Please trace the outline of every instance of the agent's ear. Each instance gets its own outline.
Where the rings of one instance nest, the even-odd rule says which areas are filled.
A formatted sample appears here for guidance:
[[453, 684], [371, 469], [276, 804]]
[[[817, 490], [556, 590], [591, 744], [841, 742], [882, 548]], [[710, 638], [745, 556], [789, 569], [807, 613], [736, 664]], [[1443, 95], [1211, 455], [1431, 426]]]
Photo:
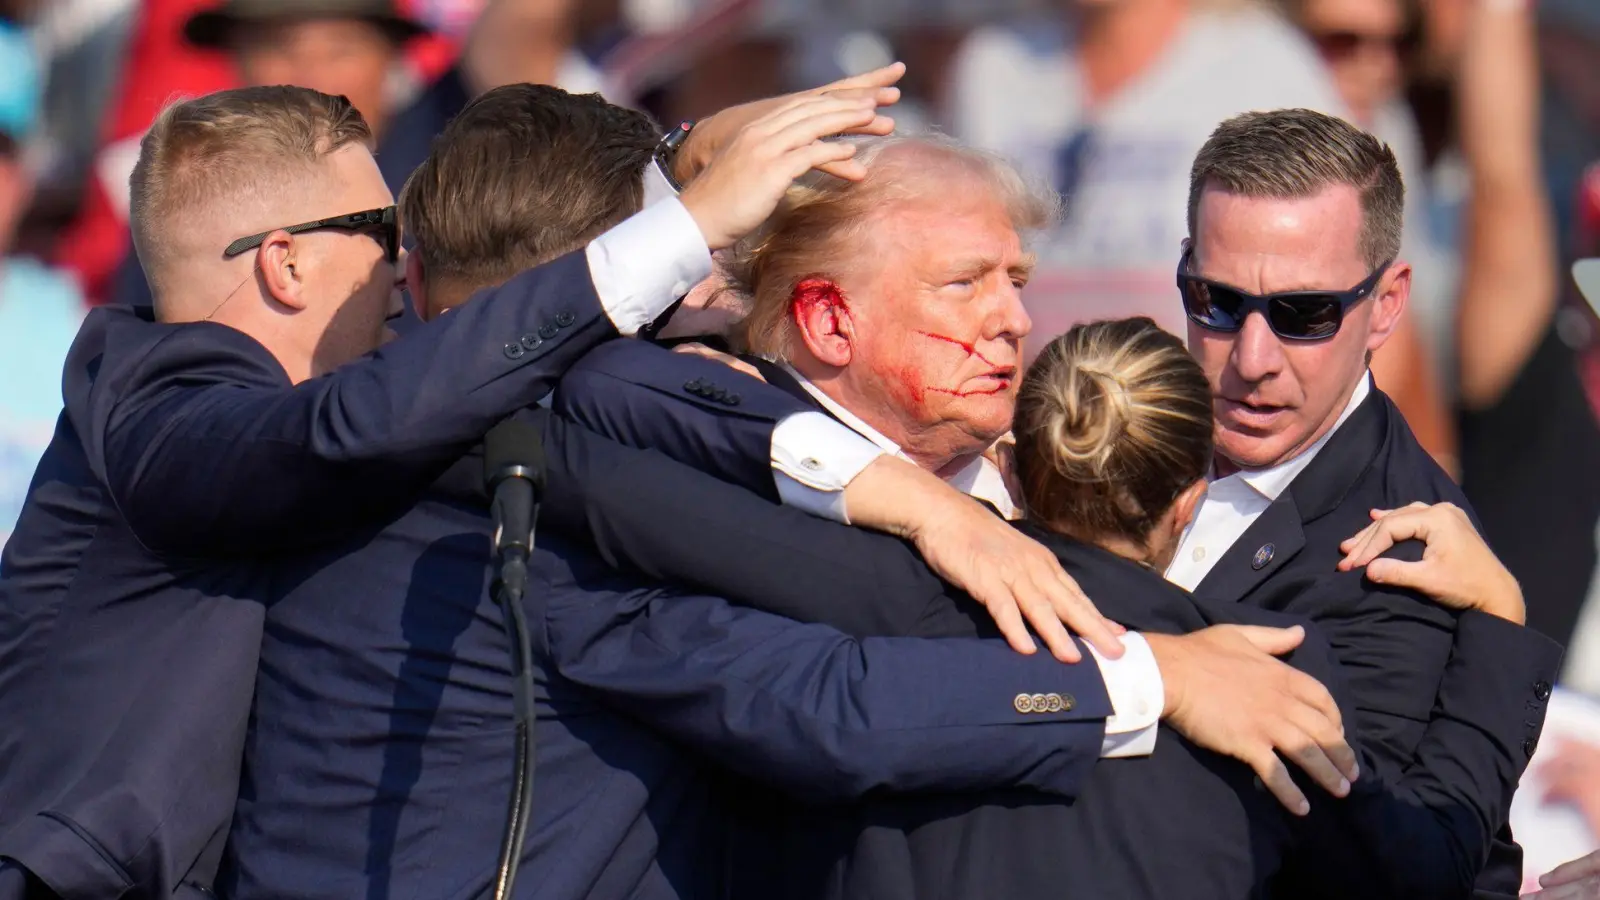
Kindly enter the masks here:
[[835, 282], [822, 278], [810, 278], [799, 282], [791, 296], [790, 311], [800, 336], [810, 353], [819, 361], [827, 365], [841, 368], [849, 364], [853, 354], [854, 324], [849, 304], [841, 289]]
[[405, 277], [406, 289], [410, 296], [415, 314], [423, 321], [429, 321], [425, 273], [424, 265], [419, 254], [412, 252], [405, 255]]
[[273, 301], [296, 311], [305, 310], [307, 303], [304, 274], [301, 270], [296, 239], [286, 231], [278, 230], [269, 235], [257, 251], [257, 265], [261, 273], [266, 290]]
[[1387, 342], [1399, 327], [1408, 303], [1412, 277], [1412, 267], [1404, 262], [1395, 262], [1380, 280], [1374, 292], [1367, 346], [1368, 351], [1376, 351]]

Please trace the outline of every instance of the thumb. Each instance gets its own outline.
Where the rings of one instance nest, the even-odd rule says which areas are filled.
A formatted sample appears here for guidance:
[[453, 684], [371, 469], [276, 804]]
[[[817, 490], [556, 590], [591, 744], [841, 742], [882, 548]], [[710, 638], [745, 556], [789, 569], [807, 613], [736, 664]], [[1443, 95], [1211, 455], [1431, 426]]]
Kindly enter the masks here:
[[1305, 636], [1304, 628], [1298, 625], [1288, 628], [1276, 628], [1260, 626], [1240, 626], [1237, 631], [1258, 650], [1276, 656], [1290, 652], [1301, 644]]
[[1387, 558], [1381, 558], [1371, 561], [1366, 567], [1366, 577], [1376, 583], [1411, 589], [1422, 589], [1427, 575], [1426, 569], [1427, 561], [1412, 562]]

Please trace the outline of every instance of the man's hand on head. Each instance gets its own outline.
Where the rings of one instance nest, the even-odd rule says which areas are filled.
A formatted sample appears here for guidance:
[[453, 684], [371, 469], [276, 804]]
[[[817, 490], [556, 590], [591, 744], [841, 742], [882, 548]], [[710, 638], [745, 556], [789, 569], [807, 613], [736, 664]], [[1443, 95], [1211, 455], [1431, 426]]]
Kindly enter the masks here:
[[1014, 650], [1031, 654], [1038, 650], [1028, 627], [1037, 632], [1057, 659], [1074, 664], [1082, 655], [1068, 631], [1079, 634], [1107, 658], [1120, 658], [1124, 650], [1118, 636], [1126, 630], [1102, 616], [1051, 552], [976, 502], [913, 463], [884, 454], [853, 479], [845, 490], [845, 504], [852, 524], [888, 532], [911, 540], [933, 570], [985, 606]]
[[[879, 108], [894, 105], [900, 98], [900, 89], [894, 86], [906, 72], [905, 64], [897, 62], [873, 71], [847, 78], [809, 90], [730, 107], [696, 123], [676, 155], [671, 175], [680, 184], [688, 184], [749, 125], [798, 100], [815, 97], [827, 97], [846, 100], [870, 100]], [[887, 135], [893, 131], [894, 121], [879, 113], [866, 123], [843, 131], [852, 134]], [[835, 163], [824, 163], [819, 170], [841, 177], [849, 177]]]
[[1310, 805], [1289, 774], [1283, 759], [1294, 761], [1328, 792], [1343, 798], [1359, 773], [1354, 752], [1345, 740], [1340, 712], [1324, 685], [1273, 657], [1290, 652], [1304, 640], [1304, 629], [1222, 625], [1181, 636], [1144, 634], [1161, 673], [1166, 700], [1161, 718], [1196, 745], [1247, 763], [1284, 807], [1296, 815], [1306, 815]]
[[759, 227], [773, 212], [795, 180], [812, 169], [832, 165], [841, 178], [858, 181], [865, 177], [865, 167], [851, 159], [857, 150], [853, 144], [823, 140], [828, 136], [867, 126], [876, 116], [876, 103], [870, 99], [845, 99], [823, 96], [806, 96], [784, 102], [767, 114], [741, 128], [710, 162], [704, 173], [685, 188], [679, 198], [702, 233], [709, 249], [714, 252], [728, 247]]
[[[1476, 609], [1520, 625], [1526, 622], [1526, 607], [1519, 583], [1483, 540], [1464, 511], [1449, 502], [1432, 505], [1417, 502], [1398, 510], [1371, 510], [1372, 525], [1340, 544], [1347, 556], [1337, 565], [1340, 572], [1366, 567], [1366, 577], [1376, 583], [1415, 590], [1454, 610]], [[1426, 544], [1422, 559], [1414, 562], [1379, 557], [1399, 542], [1418, 539]]]

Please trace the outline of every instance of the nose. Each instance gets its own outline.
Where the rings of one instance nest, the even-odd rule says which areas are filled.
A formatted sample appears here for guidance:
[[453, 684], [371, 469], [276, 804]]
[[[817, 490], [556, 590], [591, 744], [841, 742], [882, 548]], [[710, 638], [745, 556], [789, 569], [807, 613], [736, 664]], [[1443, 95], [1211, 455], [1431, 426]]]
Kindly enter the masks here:
[[1027, 336], [1032, 330], [1033, 323], [1023, 303], [1021, 290], [1008, 280], [1002, 288], [995, 313], [991, 318], [994, 326], [996, 339], [1012, 339], [1019, 340]]
[[1243, 380], [1250, 383], [1258, 383], [1282, 371], [1284, 361], [1282, 344], [1260, 312], [1250, 312], [1235, 339], [1230, 359], [1234, 369]]

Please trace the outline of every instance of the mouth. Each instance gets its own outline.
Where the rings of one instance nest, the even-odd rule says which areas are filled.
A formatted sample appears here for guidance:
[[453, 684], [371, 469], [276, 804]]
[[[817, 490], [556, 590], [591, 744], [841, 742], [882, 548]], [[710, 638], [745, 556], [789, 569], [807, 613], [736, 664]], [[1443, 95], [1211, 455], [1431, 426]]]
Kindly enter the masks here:
[[1223, 398], [1221, 402], [1222, 408], [1219, 412], [1219, 418], [1224, 418], [1244, 428], [1255, 430], [1268, 430], [1276, 422], [1290, 411], [1288, 407]]
[[982, 385], [993, 387], [997, 390], [1002, 390], [1008, 386], [1016, 380], [1017, 368], [1008, 366], [1006, 367], [999, 367], [976, 377], [974, 381]]

